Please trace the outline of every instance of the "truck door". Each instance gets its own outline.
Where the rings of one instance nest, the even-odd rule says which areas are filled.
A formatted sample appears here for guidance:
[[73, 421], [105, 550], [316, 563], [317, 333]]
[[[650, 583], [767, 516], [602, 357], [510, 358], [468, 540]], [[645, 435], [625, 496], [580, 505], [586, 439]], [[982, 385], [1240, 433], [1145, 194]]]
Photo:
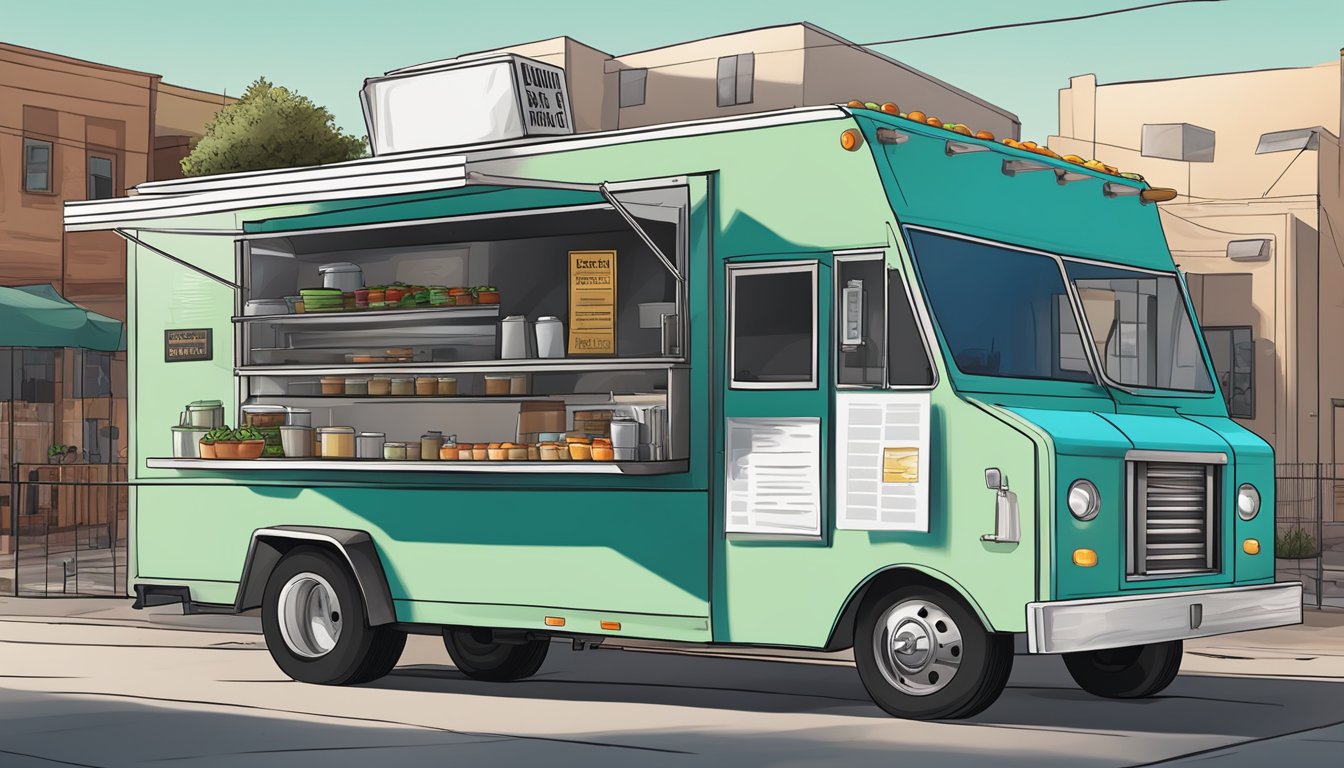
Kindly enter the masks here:
[[714, 602], [714, 639], [733, 642], [780, 641], [778, 612], [764, 609], [787, 593], [798, 569], [829, 546], [828, 516], [831, 451], [829, 435], [831, 376], [830, 358], [831, 274], [829, 253], [810, 258], [730, 261], [724, 275], [726, 306], [724, 328], [723, 408], [721, 460], [717, 478]]

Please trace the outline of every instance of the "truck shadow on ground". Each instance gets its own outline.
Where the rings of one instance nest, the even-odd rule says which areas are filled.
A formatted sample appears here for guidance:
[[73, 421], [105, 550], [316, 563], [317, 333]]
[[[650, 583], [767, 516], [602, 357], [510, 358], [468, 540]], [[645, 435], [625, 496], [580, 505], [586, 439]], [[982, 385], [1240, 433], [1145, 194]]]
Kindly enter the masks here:
[[[855, 671], [847, 665], [716, 658], [688, 654], [607, 650], [572, 653], [556, 642], [539, 676], [515, 683], [490, 683], [471, 680], [448, 664], [404, 666], [370, 687], [397, 690], [559, 701], [645, 704], [764, 713], [792, 713], [887, 719], [887, 715], [872, 704]], [[1140, 700], [1106, 700], [1077, 689], [1058, 657], [1018, 657], [1009, 686], [995, 705], [965, 723], [982, 726], [1105, 733], [1205, 734], [1239, 737], [1264, 737], [1344, 721], [1344, 687], [1339, 683], [1263, 678], [1182, 675], [1161, 696]]]

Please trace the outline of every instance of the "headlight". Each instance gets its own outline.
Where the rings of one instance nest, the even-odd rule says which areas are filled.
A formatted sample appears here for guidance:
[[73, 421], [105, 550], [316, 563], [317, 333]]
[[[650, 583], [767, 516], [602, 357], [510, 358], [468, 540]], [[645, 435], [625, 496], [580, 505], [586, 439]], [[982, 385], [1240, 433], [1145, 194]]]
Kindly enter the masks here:
[[1238, 488], [1237, 501], [1237, 511], [1240, 518], [1245, 521], [1249, 521], [1255, 518], [1260, 509], [1261, 499], [1257, 489], [1252, 484], [1243, 484]]
[[1072, 515], [1080, 521], [1089, 521], [1096, 517], [1100, 508], [1100, 495], [1094, 484], [1084, 479], [1080, 479], [1073, 482], [1069, 489], [1067, 497], [1067, 504]]

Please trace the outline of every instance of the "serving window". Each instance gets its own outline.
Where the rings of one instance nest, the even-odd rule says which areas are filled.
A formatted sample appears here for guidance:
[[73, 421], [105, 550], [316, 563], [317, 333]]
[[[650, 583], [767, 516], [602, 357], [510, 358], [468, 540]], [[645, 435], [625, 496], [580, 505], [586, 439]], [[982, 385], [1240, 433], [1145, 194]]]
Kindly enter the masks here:
[[[619, 193], [620, 208], [600, 202], [522, 211], [495, 211], [455, 217], [254, 235], [242, 241], [238, 259], [237, 364], [240, 410], [235, 421], [287, 433], [268, 436], [264, 458], [327, 458], [389, 462], [430, 461], [518, 461], [525, 472], [546, 461], [610, 462], [614, 465], [685, 465], [689, 427], [685, 295], [687, 192], [684, 186]], [[429, 456], [433, 433], [461, 449]], [[311, 445], [294, 435], [311, 428]], [[588, 471], [573, 463], [566, 471]]]

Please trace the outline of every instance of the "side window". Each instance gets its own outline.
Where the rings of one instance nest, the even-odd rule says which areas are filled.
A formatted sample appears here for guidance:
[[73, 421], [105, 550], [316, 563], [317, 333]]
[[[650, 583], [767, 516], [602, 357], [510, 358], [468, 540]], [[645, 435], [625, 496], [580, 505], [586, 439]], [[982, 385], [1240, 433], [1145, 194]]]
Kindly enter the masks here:
[[901, 273], [897, 270], [888, 270], [888, 306], [887, 329], [888, 344], [887, 363], [887, 379], [890, 386], [932, 386], [935, 380], [933, 367]]
[[1221, 328], [1204, 328], [1204, 337], [1230, 417], [1254, 419], [1254, 346], [1252, 329], [1248, 326]]
[[836, 302], [838, 317], [836, 325], [837, 383], [841, 385], [881, 388], [885, 383], [886, 333], [885, 311], [886, 305], [885, 265], [882, 255], [860, 259], [836, 259]]
[[737, 389], [808, 389], [817, 387], [817, 263], [731, 267], [729, 273], [729, 311], [731, 387]]

